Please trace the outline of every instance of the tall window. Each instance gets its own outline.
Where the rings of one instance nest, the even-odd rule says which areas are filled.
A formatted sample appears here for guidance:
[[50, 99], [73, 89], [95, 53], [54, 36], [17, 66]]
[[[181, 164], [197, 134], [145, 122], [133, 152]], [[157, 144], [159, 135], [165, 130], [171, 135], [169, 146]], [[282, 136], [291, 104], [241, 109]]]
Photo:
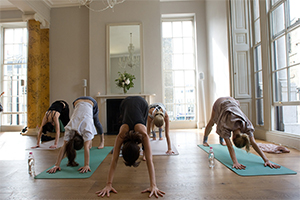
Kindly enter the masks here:
[[273, 101], [274, 111], [274, 130], [300, 134], [299, 129], [300, 131], [300, 11], [299, 13], [300, 4], [300, 0], [271, 0], [271, 7], [269, 13], [270, 18], [271, 46], [272, 70]]
[[253, 47], [252, 47], [254, 63], [254, 77], [255, 83], [254, 81], [255, 93], [256, 113], [256, 124], [260, 125], [264, 125], [264, 121], [263, 116], [264, 116], [263, 97], [263, 72], [262, 67], [261, 50], [260, 21], [260, 13], [259, 0], [254, 0], [252, 1], [253, 19], [253, 42]]
[[1, 39], [2, 44], [1, 69], [1, 91], [4, 91], [5, 93], [1, 98], [1, 100], [4, 110], [1, 116], [1, 126], [10, 125], [25, 125], [27, 122], [26, 111], [27, 113], [27, 91], [26, 87], [27, 77], [27, 49], [28, 35], [27, 28], [9, 28], [4, 26], [1, 30], [2, 30]]
[[194, 23], [193, 19], [180, 20], [176, 19], [163, 19], [162, 26], [162, 56], [164, 92], [164, 103], [171, 121], [187, 121], [189, 120], [194, 121], [196, 120], [196, 90], [195, 77], [196, 73], [195, 50]]

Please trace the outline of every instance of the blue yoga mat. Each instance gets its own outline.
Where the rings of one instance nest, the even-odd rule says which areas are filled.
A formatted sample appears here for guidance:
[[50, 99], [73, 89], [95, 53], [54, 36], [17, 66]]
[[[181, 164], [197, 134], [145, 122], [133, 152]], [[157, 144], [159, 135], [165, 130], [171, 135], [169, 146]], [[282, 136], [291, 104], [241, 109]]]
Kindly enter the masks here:
[[77, 154], [75, 161], [80, 164], [79, 165], [75, 167], [67, 166], [68, 159], [64, 158], [61, 162], [60, 167], [61, 167], [61, 171], [57, 171], [56, 173], [52, 174], [47, 173], [47, 170], [51, 169], [54, 165], [50, 167], [33, 178], [38, 179], [65, 179], [82, 178], [86, 178], [90, 177], [97, 168], [110, 152], [113, 148], [114, 147], [105, 147], [102, 149], [97, 149], [97, 147], [92, 147], [90, 150], [90, 163], [89, 165], [91, 169], [91, 172], [83, 173], [81, 173], [77, 170], [81, 167], [84, 166], [84, 150], [82, 149], [76, 152]]
[[[273, 175], [285, 175], [298, 174], [294, 171], [289, 169], [282, 166], [278, 169], [273, 169], [269, 167], [265, 167], [263, 159], [261, 157], [251, 153], [247, 153], [245, 150], [234, 147], [235, 152], [238, 162], [246, 166], [246, 170], [239, 170], [231, 167], [233, 166], [233, 165], [227, 146], [223, 146], [219, 144], [211, 144], [209, 145], [213, 147], [214, 155], [215, 153], [215, 158], [231, 170], [241, 176], [252, 176]], [[210, 148], [202, 145], [199, 145], [197, 146], [204, 150], [204, 151], [208, 153]], [[277, 163], [271, 162], [275, 164]]]

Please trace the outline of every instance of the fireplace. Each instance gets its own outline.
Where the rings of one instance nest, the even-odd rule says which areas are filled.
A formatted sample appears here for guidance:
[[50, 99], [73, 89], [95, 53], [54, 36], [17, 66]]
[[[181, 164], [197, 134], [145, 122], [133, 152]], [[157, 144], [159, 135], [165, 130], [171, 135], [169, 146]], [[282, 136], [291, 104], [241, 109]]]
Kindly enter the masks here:
[[120, 126], [121, 126], [122, 122], [122, 120], [120, 116], [120, 105], [123, 99], [107, 99], [106, 102], [107, 123], [107, 134], [111, 135], [118, 134]]

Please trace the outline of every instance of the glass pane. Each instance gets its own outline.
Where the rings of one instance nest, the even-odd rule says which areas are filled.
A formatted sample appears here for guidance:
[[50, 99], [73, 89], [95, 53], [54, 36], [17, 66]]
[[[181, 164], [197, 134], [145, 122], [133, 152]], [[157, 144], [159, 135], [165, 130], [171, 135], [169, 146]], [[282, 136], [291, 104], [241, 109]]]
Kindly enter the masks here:
[[[174, 103], [174, 97], [173, 99], [174, 93], [173, 92], [173, 88], [165, 88], [165, 101], [166, 105], [168, 103]], [[169, 114], [169, 110], [167, 108], [167, 110]]]
[[180, 105], [175, 105], [176, 115], [176, 120], [183, 120], [187, 119], [184, 117], [186, 117], [185, 114], [185, 105], [183, 104], [178, 104]]
[[195, 88], [191, 87], [192, 88], [186, 88], [186, 103], [192, 104], [197, 102], [195, 100], [196, 93]]
[[173, 69], [180, 69], [184, 68], [183, 65], [183, 55], [181, 54], [177, 55], [179, 54], [175, 54], [174, 56], [173, 54]]
[[285, 36], [283, 36], [273, 42], [273, 52], [274, 66], [274, 70], [280, 69], [284, 67], [286, 67], [286, 49], [285, 40]]
[[285, 70], [281, 70], [275, 73], [274, 74], [274, 89], [275, 101], [277, 102], [284, 101], [288, 101], [288, 90], [287, 85], [288, 87], [287, 78], [287, 71]]
[[174, 108], [173, 104], [166, 104], [166, 108], [169, 118], [169, 120], [173, 120], [172, 121], [176, 119], [175, 116]]
[[174, 76], [173, 85], [176, 87], [180, 86], [184, 86], [184, 80], [185, 82], [184, 77], [184, 71], [174, 71]]
[[254, 68], [255, 72], [261, 70], [262, 70], [262, 66], [261, 53], [261, 45], [260, 45], [256, 47], [255, 46], [254, 55]]
[[173, 76], [172, 75], [173, 73], [169, 71], [166, 71], [164, 74], [164, 83], [165, 87], [172, 87], [173, 85]]
[[5, 126], [12, 125], [22, 125], [27, 124], [27, 115], [26, 113], [23, 113], [19, 114], [2, 114], [2, 125], [7, 125]]
[[168, 38], [172, 37], [172, 23], [170, 22], [163, 22], [162, 25], [162, 37], [164, 38]]
[[175, 102], [172, 103], [175, 103], [180, 104], [185, 103], [185, 101], [184, 88], [174, 88], [174, 98]]
[[256, 98], [263, 97], [263, 84], [262, 75], [262, 71], [261, 71], [255, 74], [255, 94]]
[[186, 120], [195, 120], [195, 104], [189, 104], [187, 105], [186, 106]]
[[194, 54], [184, 54], [184, 69], [195, 69], [195, 61]]
[[300, 131], [300, 106], [276, 106], [275, 109], [275, 123], [274, 121], [275, 126], [275, 130], [287, 132], [289, 133], [300, 134], [299, 129]]
[[299, 10], [300, 6], [300, 1], [298, 0], [290, 0], [288, 1], [289, 5], [289, 25], [293, 25], [294, 23], [298, 22], [300, 18], [300, 14]]
[[191, 87], [195, 86], [195, 76], [194, 71], [185, 71], [185, 86], [187, 87]]
[[168, 39], [163, 39], [163, 46], [162, 50], [163, 56], [163, 68], [166, 69], [171, 69], [172, 67], [172, 51], [173, 53], [172, 39], [170, 38]]
[[300, 63], [300, 28], [297, 28], [297, 29], [289, 33], [287, 38], [288, 48], [288, 61], [289, 65], [292, 65]]
[[184, 53], [194, 53], [194, 45], [193, 45], [194, 43], [192, 38], [184, 38], [183, 41], [183, 49]]
[[275, 9], [272, 13], [272, 27], [273, 29], [272, 36], [274, 36], [283, 30], [284, 30], [285, 26], [284, 20], [285, 22], [284, 15], [284, 4], [281, 4], [280, 6]]
[[173, 37], [182, 37], [182, 23], [180, 22], [173, 22]]
[[183, 37], [193, 37], [193, 26], [192, 21], [184, 21], [183, 23], [182, 21], [183, 31]]
[[259, 43], [261, 41], [260, 28], [260, 19], [258, 19], [258, 20], [254, 22], [254, 26], [255, 38], [255, 44]]
[[263, 114], [264, 114], [263, 110], [264, 112], [263, 105], [263, 99], [257, 99], [256, 102], [256, 108], [257, 120], [257, 124], [259, 125], [263, 125], [264, 123]]
[[259, 0], [253, 0], [253, 11], [254, 19], [255, 21], [258, 17], [259, 19], [260, 14], [259, 13]]
[[290, 79], [290, 100], [293, 101], [300, 101], [300, 65], [292, 67], [289, 70]]
[[174, 46], [173, 50], [173, 53], [183, 53], [183, 42], [182, 38], [174, 38], [173, 41], [173, 48]]

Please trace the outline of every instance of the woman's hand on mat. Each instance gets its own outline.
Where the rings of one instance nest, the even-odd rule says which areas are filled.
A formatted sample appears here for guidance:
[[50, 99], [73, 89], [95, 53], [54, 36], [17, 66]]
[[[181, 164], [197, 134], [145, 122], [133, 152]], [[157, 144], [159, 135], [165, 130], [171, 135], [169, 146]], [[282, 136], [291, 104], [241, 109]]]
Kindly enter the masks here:
[[174, 153], [174, 151], [170, 150], [169, 150], [165, 153], [169, 155], [175, 154]]
[[32, 149], [39, 148], [41, 146], [37, 145], [32, 147], [30, 148]]
[[81, 167], [77, 170], [81, 172], [79, 173], [85, 173], [92, 170], [90, 168], [87, 164], [87, 166]]
[[51, 149], [57, 148], [57, 145], [52, 145], [48, 148], [53, 148]]
[[265, 167], [268, 166], [271, 168], [280, 168], [281, 166], [274, 164], [269, 161], [266, 161], [264, 165]]
[[160, 190], [155, 186], [152, 187], [145, 189], [147, 190], [142, 191], [142, 193], [149, 192], [150, 192], [149, 199], [153, 194], [156, 198], [160, 197], [158, 196], [159, 194], [162, 198], [163, 196], [163, 195], [166, 193]]
[[50, 169], [46, 171], [49, 173], [55, 173], [58, 169], [60, 172], [61, 168], [59, 166], [55, 166]]
[[100, 196], [103, 197], [106, 195], [109, 197], [110, 196], [110, 192], [118, 193], [117, 192], [111, 185], [112, 184], [108, 184], [105, 188], [101, 190], [96, 192], [96, 195], [97, 193], [100, 198]]
[[247, 167], [239, 163], [235, 163], [234, 165], [233, 163], [233, 168], [240, 169], [244, 169]]

